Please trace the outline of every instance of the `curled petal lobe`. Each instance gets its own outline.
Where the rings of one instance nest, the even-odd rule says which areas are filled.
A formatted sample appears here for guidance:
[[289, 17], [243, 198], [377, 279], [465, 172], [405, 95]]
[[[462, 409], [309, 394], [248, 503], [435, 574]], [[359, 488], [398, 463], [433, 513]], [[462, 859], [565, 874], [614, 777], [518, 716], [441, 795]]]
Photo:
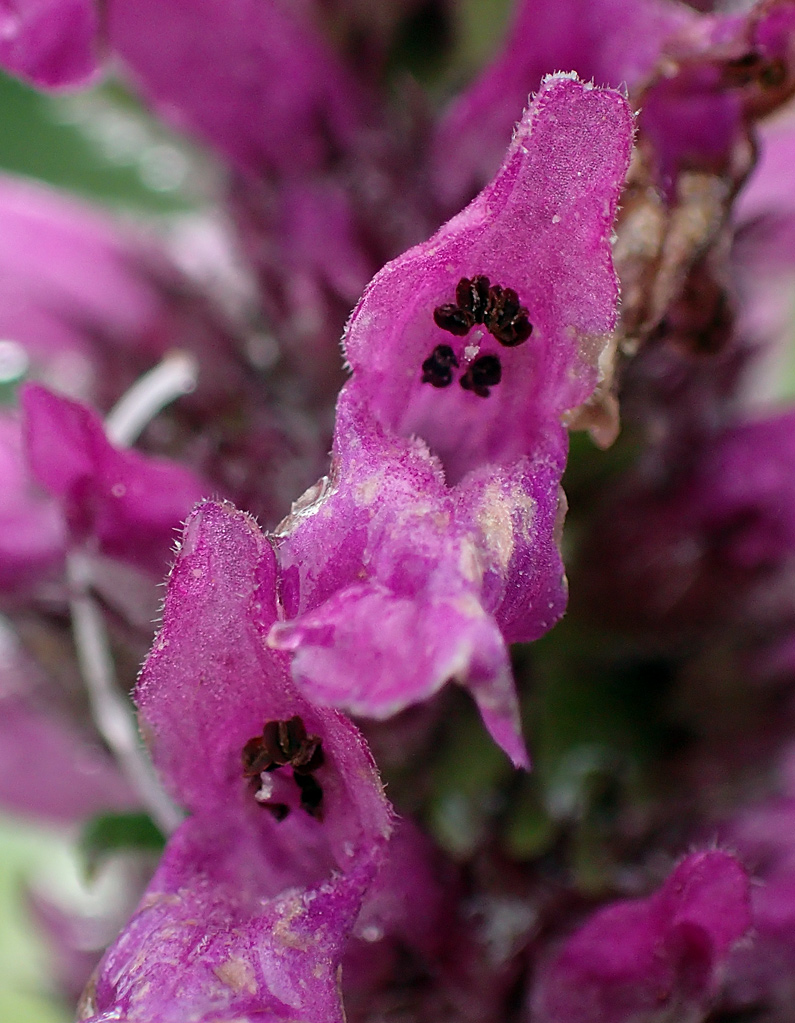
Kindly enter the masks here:
[[513, 528], [510, 508], [503, 512], [503, 530], [509, 534], [497, 551], [479, 544], [482, 529], [471, 522], [489, 500], [458, 502], [445, 485], [440, 465], [423, 444], [378, 430], [361, 407], [352, 405], [349, 393], [338, 404], [338, 432], [345, 437], [330, 480], [319, 491], [316, 501], [296, 510], [277, 541], [281, 601], [288, 619], [272, 626], [268, 643], [292, 654], [292, 672], [301, 689], [313, 700], [366, 716], [383, 718], [433, 695], [445, 683], [455, 680], [469, 687], [493, 734], [517, 764], [527, 764], [505, 642], [490, 611], [499, 609]]

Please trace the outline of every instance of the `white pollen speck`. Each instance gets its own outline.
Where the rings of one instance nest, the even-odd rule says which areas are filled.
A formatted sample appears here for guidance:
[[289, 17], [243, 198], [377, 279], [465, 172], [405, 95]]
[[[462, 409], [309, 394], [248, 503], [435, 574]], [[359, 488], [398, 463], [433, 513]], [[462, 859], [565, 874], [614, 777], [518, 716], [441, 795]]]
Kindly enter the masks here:
[[480, 342], [484, 335], [482, 330], [477, 330], [472, 336], [469, 343], [464, 349], [464, 359], [468, 362], [470, 362], [476, 358], [480, 351]]
[[559, 215], [556, 214], [552, 216], [551, 220], [553, 224], [557, 224], [559, 223], [561, 219]]
[[255, 799], [259, 802], [266, 802], [272, 798], [274, 789], [274, 779], [272, 774], [263, 771], [260, 775], [261, 783], [259, 790], [255, 793]]

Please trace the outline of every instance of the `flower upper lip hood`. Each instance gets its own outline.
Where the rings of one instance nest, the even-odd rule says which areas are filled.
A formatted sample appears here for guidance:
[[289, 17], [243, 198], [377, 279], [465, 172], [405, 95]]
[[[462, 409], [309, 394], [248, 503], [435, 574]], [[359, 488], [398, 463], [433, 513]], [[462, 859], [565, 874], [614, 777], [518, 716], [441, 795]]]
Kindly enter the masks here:
[[[568, 450], [563, 414], [586, 400], [598, 381], [598, 358], [616, 319], [617, 285], [610, 258], [610, 228], [631, 152], [632, 118], [626, 99], [615, 91], [596, 89], [569, 75], [549, 76], [518, 126], [501, 171], [486, 189], [432, 238], [392, 261], [371, 282], [353, 313], [343, 339], [353, 375], [338, 400], [331, 482], [296, 508], [278, 535], [281, 596], [287, 621], [274, 625], [269, 642], [293, 654], [293, 675], [311, 699], [381, 718], [431, 695], [452, 678], [471, 688], [491, 733], [517, 765], [527, 765], [506, 643], [537, 638], [557, 621], [565, 608], [566, 582], [556, 540], [561, 514], [560, 482]], [[439, 310], [471, 287], [483, 292], [471, 329], [451, 335]], [[533, 331], [515, 344], [489, 313], [511, 289], [509, 317], [529, 317]], [[429, 383], [424, 364], [442, 344], [449, 353], [447, 387]], [[480, 358], [501, 364], [501, 380], [479, 390], [468, 382]]]
[[[142, 727], [155, 762], [171, 792], [192, 814], [171, 838], [158, 871], [130, 925], [107, 954], [84, 1001], [81, 1020], [134, 1019], [138, 1023], [302, 1018], [317, 1023], [341, 1020], [337, 968], [364, 895], [383, 857], [392, 826], [391, 812], [366, 744], [352, 724], [335, 711], [314, 708], [295, 691], [283, 656], [267, 649], [263, 639], [275, 615], [275, 560], [271, 546], [252, 519], [229, 506], [205, 502], [190, 517], [167, 590], [163, 626], [141, 674], [136, 693]], [[241, 764], [242, 749], [270, 721], [285, 721], [300, 715], [308, 732], [321, 740], [325, 759], [315, 774], [323, 792], [322, 813], [311, 816], [298, 806], [296, 782], [285, 769], [265, 775], [293, 810], [279, 821], [257, 799]]]
[[[611, 261], [609, 240], [619, 194], [628, 166], [632, 137], [632, 119], [627, 101], [619, 93], [582, 84], [573, 74], [548, 76], [518, 125], [500, 171], [474, 201], [429, 239], [386, 265], [368, 285], [346, 328], [343, 345], [354, 376], [348, 386], [386, 428], [404, 436], [419, 435], [442, 460], [450, 483], [484, 462], [503, 462], [542, 450], [548, 435], [560, 431], [560, 415], [582, 403], [597, 383], [597, 358], [616, 321], [617, 285]], [[493, 285], [515, 289], [534, 329], [528, 341], [507, 349], [477, 324], [465, 338], [452, 337], [434, 322], [433, 309], [454, 300], [458, 280], [485, 274]], [[441, 391], [422, 382], [421, 364], [439, 343], [452, 344], [463, 369], [467, 345], [481, 346], [478, 354], [497, 353], [502, 363], [502, 378], [485, 401], [456, 385]]]

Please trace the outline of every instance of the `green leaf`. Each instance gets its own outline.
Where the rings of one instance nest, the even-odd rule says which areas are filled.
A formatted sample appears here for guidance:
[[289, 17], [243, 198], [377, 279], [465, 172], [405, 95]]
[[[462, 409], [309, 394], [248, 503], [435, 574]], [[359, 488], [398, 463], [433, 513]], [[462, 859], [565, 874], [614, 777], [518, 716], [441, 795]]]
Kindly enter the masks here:
[[198, 151], [171, 134], [118, 86], [108, 85], [72, 96], [47, 96], [10, 77], [0, 74], [0, 170], [27, 176], [105, 204], [141, 213], [165, 213], [188, 210], [197, 204], [174, 174], [183, 167], [186, 183], [191, 178]]
[[126, 851], [138, 851], [161, 852], [165, 845], [165, 838], [147, 813], [105, 813], [94, 818], [85, 826], [80, 839], [80, 849], [86, 859], [89, 873], [93, 873], [101, 861], [112, 853]]

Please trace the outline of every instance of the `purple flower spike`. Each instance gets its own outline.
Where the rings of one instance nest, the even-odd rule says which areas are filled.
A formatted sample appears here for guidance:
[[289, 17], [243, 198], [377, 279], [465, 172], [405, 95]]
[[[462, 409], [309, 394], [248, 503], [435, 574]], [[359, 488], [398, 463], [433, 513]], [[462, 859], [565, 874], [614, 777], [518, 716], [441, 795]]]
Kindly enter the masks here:
[[599, 911], [567, 941], [555, 959], [542, 970], [534, 992], [532, 1019], [536, 1023], [660, 1023], [664, 1020], [700, 1021], [714, 996], [720, 972], [734, 946], [751, 927], [749, 879], [736, 859], [718, 850], [690, 855], [681, 863], [658, 892], [645, 899], [620, 902]]
[[227, 505], [205, 503], [190, 517], [166, 595], [163, 627], [143, 670], [137, 691], [142, 727], [166, 784], [193, 814], [175, 834], [135, 917], [105, 958], [84, 999], [81, 1020], [133, 1019], [140, 1023], [181, 1023], [185, 1020], [305, 1020], [309, 1023], [342, 1022], [337, 969], [364, 895], [384, 855], [391, 828], [391, 813], [366, 744], [354, 727], [336, 712], [312, 708], [293, 688], [284, 658], [266, 648], [263, 636], [275, 618], [275, 558], [271, 547], [252, 519]]
[[[403, 436], [419, 435], [442, 460], [449, 482], [457, 482], [470, 470], [488, 462], [506, 462], [543, 450], [561, 433], [561, 414], [581, 404], [597, 383], [597, 360], [616, 319], [617, 285], [611, 262], [609, 239], [619, 193], [627, 169], [632, 139], [632, 119], [628, 103], [619, 93], [582, 84], [573, 74], [548, 76], [520, 122], [500, 172], [477, 198], [430, 239], [389, 263], [371, 282], [353, 313], [343, 342], [355, 376], [350, 386], [387, 428]], [[451, 349], [456, 361], [449, 386], [433, 381], [428, 359], [440, 360], [439, 345]], [[499, 380], [477, 384], [486, 374], [483, 358], [499, 360]]]
[[173, 544], [174, 531], [194, 504], [205, 495], [206, 487], [192, 472], [172, 462], [112, 447], [99, 417], [88, 408], [37, 385], [28, 385], [23, 390], [22, 403], [26, 419], [27, 446], [31, 470], [43, 487], [60, 500], [72, 534], [77, 539], [96, 538], [102, 552], [162, 574]]
[[0, 13], [0, 65], [43, 88], [54, 88], [85, 84], [97, 70], [96, 39], [99, 26], [99, 14], [95, 0], [12, 0], [3, 3]]

